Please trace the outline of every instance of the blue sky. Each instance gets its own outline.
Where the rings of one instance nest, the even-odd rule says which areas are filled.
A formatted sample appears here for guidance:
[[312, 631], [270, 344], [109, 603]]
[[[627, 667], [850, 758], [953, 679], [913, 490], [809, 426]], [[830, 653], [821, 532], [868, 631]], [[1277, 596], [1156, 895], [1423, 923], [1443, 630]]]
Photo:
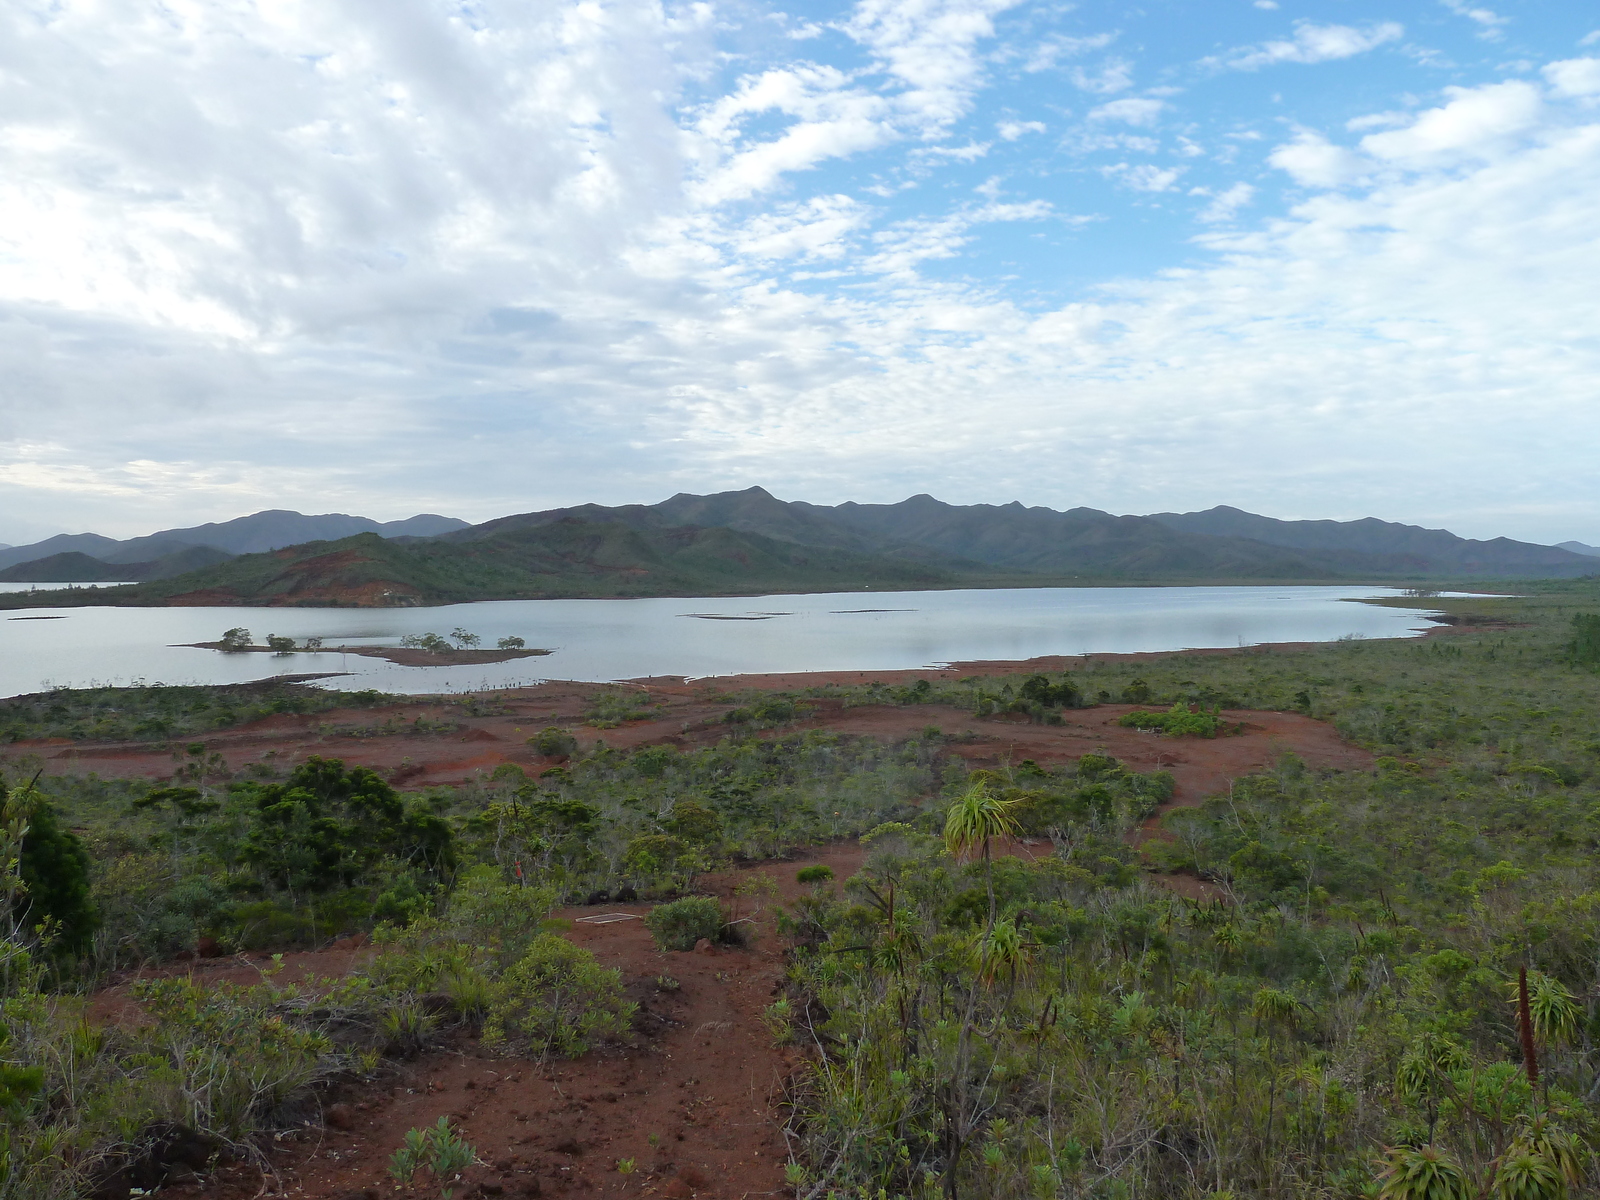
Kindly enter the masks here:
[[304, 2], [15, 0], [0, 23], [0, 541], [89, 528], [123, 536], [276, 506], [394, 517], [430, 509], [475, 519], [567, 503], [640, 501], [760, 483], [786, 499], [893, 501], [923, 490], [947, 499], [1153, 512], [1230, 504], [1286, 518], [1382, 516], [1486, 536], [1600, 542], [1592, 448], [1600, 438], [1600, 16], [1577, 5], [1234, 0], [1135, 6], [977, 0], [663, 4], [642, 0]]

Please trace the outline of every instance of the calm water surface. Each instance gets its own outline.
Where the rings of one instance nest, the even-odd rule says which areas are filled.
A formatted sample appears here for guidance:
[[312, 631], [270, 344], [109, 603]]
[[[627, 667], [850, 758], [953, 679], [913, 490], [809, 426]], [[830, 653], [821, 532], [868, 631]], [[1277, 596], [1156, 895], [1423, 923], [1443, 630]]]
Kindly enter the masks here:
[[[0, 695], [24, 694], [56, 686], [145, 683], [232, 683], [289, 673], [349, 672], [320, 685], [342, 689], [376, 688], [412, 694], [522, 685], [548, 678], [595, 681], [662, 675], [697, 676], [811, 670], [913, 669], [957, 661], [1025, 659], [1043, 655], [1228, 647], [1268, 642], [1332, 640], [1348, 634], [1386, 638], [1414, 636], [1429, 623], [1421, 613], [1348, 602], [1394, 591], [1349, 585], [1306, 587], [1187, 587], [973, 590], [686, 599], [500, 601], [418, 609], [94, 608], [17, 610], [0, 615]], [[181, 643], [213, 640], [233, 625], [249, 628], [259, 644], [269, 634], [322, 637], [329, 644], [394, 645], [404, 635], [466, 628], [490, 645], [512, 634], [554, 654], [484, 666], [416, 668], [334, 651], [285, 657], [191, 649]]]

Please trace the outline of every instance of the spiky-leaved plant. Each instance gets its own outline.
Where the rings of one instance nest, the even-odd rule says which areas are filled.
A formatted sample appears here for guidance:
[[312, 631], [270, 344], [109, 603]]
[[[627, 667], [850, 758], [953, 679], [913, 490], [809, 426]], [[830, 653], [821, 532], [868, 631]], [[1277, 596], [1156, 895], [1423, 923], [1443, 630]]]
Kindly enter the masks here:
[[1379, 1170], [1380, 1182], [1378, 1200], [1472, 1200], [1475, 1192], [1462, 1168], [1451, 1155], [1432, 1145], [1417, 1147], [1396, 1147], [1388, 1151]]
[[951, 856], [960, 859], [970, 856], [974, 851], [981, 851], [988, 897], [989, 911], [986, 933], [993, 930], [997, 914], [993, 887], [990, 845], [992, 838], [1013, 835], [1018, 827], [1012, 811], [1016, 802], [1003, 800], [992, 795], [983, 783], [977, 783], [954, 801], [948, 812], [944, 832], [945, 845]]

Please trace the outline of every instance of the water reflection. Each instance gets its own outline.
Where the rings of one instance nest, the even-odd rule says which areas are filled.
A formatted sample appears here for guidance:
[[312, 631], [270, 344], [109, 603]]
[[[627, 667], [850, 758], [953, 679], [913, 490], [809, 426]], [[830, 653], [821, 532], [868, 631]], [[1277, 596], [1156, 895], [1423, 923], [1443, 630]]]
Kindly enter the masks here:
[[[290, 673], [344, 672], [321, 685], [423, 693], [515, 686], [550, 678], [596, 681], [657, 675], [692, 676], [813, 670], [911, 669], [955, 661], [1024, 659], [1043, 655], [1147, 651], [1336, 639], [1341, 636], [1407, 637], [1428, 624], [1422, 613], [1347, 602], [1395, 591], [1352, 585], [1307, 587], [1179, 587], [982, 590], [876, 593], [833, 594], [727, 598], [501, 601], [418, 609], [174, 608], [85, 608], [20, 610], [0, 614], [0, 694], [13, 695], [55, 686], [144, 683], [230, 683]], [[416, 668], [334, 651], [286, 656], [220, 653], [181, 645], [214, 639], [233, 625], [250, 629], [259, 643], [269, 634], [322, 638], [326, 645], [395, 645], [406, 635], [466, 628], [492, 647], [500, 637], [518, 636], [555, 654], [489, 665]]]

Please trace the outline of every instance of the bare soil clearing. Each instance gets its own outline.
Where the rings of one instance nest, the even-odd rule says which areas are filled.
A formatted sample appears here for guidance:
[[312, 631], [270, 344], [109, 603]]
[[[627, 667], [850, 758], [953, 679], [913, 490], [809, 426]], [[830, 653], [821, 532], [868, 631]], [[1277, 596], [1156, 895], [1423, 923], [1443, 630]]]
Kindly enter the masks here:
[[[715, 743], [739, 728], [722, 721], [732, 704], [719, 697], [724, 688], [790, 690], [827, 683], [883, 682], [901, 684], [936, 675], [927, 671], [738, 677], [726, 680], [643, 679], [630, 685], [653, 716], [600, 731], [583, 723], [596, 695], [616, 688], [559, 682], [483, 695], [478, 716], [458, 702], [420, 696], [389, 708], [337, 709], [308, 716], [281, 714], [193, 739], [236, 773], [257, 762], [282, 769], [317, 754], [373, 768], [404, 788], [463, 783], [486, 777], [507, 762], [536, 774], [562, 760], [540, 756], [527, 741], [546, 726], [569, 727], [585, 750], [600, 742], [620, 750], [661, 743], [687, 748]], [[1288, 750], [1315, 768], [1355, 769], [1370, 765], [1371, 755], [1342, 741], [1330, 726], [1293, 713], [1223, 710], [1225, 720], [1246, 725], [1242, 736], [1172, 739], [1116, 725], [1133, 706], [1111, 704], [1063, 712], [1063, 725], [1032, 725], [1023, 717], [977, 719], [966, 711], [939, 705], [846, 705], [839, 699], [804, 700], [811, 714], [764, 737], [791, 730], [820, 729], [896, 740], [934, 727], [955, 740], [950, 749], [976, 765], [991, 766], [1030, 758], [1043, 765], [1057, 765], [1099, 749], [1141, 770], [1168, 769], [1178, 782], [1173, 804], [1189, 804], [1225, 788], [1229, 780], [1264, 767]], [[12, 743], [0, 752], [0, 766], [27, 758], [52, 774], [95, 772], [103, 777], [166, 778], [185, 757], [185, 746], [145, 742], [99, 743], [52, 739]]]

